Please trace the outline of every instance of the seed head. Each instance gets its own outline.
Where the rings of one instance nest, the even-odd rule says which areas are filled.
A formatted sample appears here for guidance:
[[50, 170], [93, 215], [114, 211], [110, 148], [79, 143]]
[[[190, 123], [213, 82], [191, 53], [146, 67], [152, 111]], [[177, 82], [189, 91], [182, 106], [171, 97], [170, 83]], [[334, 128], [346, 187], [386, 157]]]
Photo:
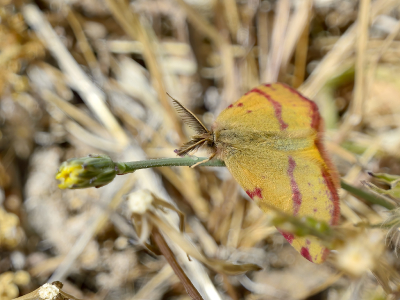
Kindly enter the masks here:
[[45, 284], [39, 288], [38, 293], [39, 297], [44, 300], [53, 300], [59, 293], [60, 292], [58, 288], [54, 285], [47, 283]]

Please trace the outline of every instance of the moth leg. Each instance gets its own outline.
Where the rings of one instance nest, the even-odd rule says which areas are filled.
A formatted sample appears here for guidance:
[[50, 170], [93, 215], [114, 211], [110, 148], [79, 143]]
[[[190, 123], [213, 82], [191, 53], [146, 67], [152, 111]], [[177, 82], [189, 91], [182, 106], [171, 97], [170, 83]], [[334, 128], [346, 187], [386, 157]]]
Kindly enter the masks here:
[[216, 154], [214, 151], [214, 153], [210, 155], [207, 159], [201, 161], [189, 167], [192, 168], [193, 168], [199, 165], [209, 161], [213, 158], [214, 158]]

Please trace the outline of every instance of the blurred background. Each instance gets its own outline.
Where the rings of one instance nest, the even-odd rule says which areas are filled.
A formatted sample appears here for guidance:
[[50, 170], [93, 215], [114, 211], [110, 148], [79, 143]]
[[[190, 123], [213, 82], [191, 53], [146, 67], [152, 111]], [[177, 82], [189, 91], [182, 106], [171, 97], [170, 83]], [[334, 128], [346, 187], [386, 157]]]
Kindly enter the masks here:
[[[163, 0], [113, 0], [49, 1], [0, 0], [0, 300], [8, 300], [31, 292], [49, 280], [61, 280], [64, 291], [80, 299], [190, 299], [183, 285], [164, 258], [147, 250], [144, 244], [149, 232], [144, 229], [139, 235], [132, 225], [126, 201], [130, 193], [146, 189], [180, 209], [186, 217], [186, 239], [207, 257], [236, 264], [251, 263], [260, 265], [263, 269], [236, 276], [218, 272], [194, 259], [190, 262], [178, 242], [166, 238], [183, 270], [204, 299], [397, 299], [399, 284], [399, 260], [396, 254], [399, 221], [398, 212], [353, 196], [342, 190], [342, 228], [353, 228], [353, 224], [363, 224], [355, 236], [350, 237], [337, 257], [321, 265], [313, 265], [299, 255], [271, 225], [268, 218], [243, 193], [225, 168], [198, 167], [194, 169], [176, 167], [140, 170], [130, 175], [121, 176], [105, 187], [80, 190], [60, 190], [54, 177], [61, 161], [94, 153], [108, 154], [114, 161], [132, 161], [175, 156], [174, 150], [191, 137], [192, 131], [182, 124], [166, 92], [190, 109], [209, 127], [221, 111], [247, 91], [262, 83], [280, 81], [296, 88], [317, 103], [325, 120], [327, 147], [344, 181], [361, 188], [361, 180], [373, 181], [385, 194], [391, 185], [372, 180], [365, 171], [400, 174], [400, 0]], [[166, 208], [165, 222], [177, 223], [176, 213]], [[372, 226], [390, 220], [391, 227]], [[396, 193], [388, 200], [397, 208]]]

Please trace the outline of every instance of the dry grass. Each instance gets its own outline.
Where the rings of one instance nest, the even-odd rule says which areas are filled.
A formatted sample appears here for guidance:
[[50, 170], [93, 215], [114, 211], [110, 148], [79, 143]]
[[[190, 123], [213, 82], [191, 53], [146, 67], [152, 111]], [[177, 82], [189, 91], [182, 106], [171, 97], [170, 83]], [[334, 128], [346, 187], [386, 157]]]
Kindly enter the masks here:
[[[254, 86], [266, 81], [281, 81], [293, 86], [317, 102], [327, 126], [327, 144], [343, 180], [359, 188], [366, 179], [374, 192], [382, 194], [391, 206], [398, 206], [397, 181], [386, 182], [369, 176], [366, 172], [400, 174], [400, 4], [398, 0], [220, 1], [149, 0], [129, 1], [121, 0], [43, 1], [1, 0], [0, 5], [0, 283], [0, 300], [6, 300], [27, 294], [48, 281], [62, 280], [64, 300], [70, 295], [78, 299], [189, 299], [188, 292], [195, 299], [325, 299], [397, 299], [400, 294], [399, 264], [396, 249], [399, 239], [399, 212], [395, 209], [388, 214], [383, 207], [341, 190], [341, 224], [335, 231], [337, 251], [322, 265], [311, 264], [298, 254], [272, 226], [271, 219], [247, 199], [225, 168], [168, 168], [144, 169], [117, 179], [101, 189], [59, 190], [54, 176], [61, 161], [94, 153], [105, 153], [117, 161], [143, 160], [147, 158], [175, 157], [174, 150], [189, 138], [191, 132], [182, 124], [173, 108], [167, 92], [194, 112], [209, 127], [220, 111]], [[167, 204], [158, 205], [140, 216], [129, 211], [127, 194], [146, 188]], [[177, 228], [179, 221], [171, 205], [185, 214], [186, 234], [182, 235]], [[253, 270], [254, 263], [264, 269], [237, 275], [240, 270]], [[24, 299], [39, 299], [37, 291]]]

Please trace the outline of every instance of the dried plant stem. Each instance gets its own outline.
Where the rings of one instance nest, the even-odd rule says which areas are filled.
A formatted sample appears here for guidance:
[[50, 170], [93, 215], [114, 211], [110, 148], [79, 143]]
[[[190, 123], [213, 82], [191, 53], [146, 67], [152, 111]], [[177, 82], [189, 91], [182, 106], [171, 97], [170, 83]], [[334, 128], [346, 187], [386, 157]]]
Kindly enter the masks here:
[[[286, 72], [287, 67], [295, 49], [296, 49], [296, 43], [300, 42], [300, 38], [304, 35], [304, 31], [307, 35], [306, 39], [308, 42], [308, 38], [309, 26], [311, 17], [313, 1], [309, 0], [305, 0], [299, 2], [294, 13], [290, 16], [287, 27], [286, 35], [284, 38], [284, 44], [283, 48], [281, 68], [280, 73], [283, 74]], [[304, 47], [306, 50], [307, 53], [307, 47]]]
[[103, 84], [104, 80], [104, 76], [102, 75], [100, 66], [87, 38], [80, 23], [78, 18], [72, 10], [68, 6], [67, 11], [66, 18], [74, 33], [78, 42], [78, 45], [84, 57], [87, 62], [90, 69], [93, 75], [96, 79], [98, 83]]
[[230, 43], [226, 37], [218, 32], [207, 20], [192, 7], [189, 4], [182, 0], [175, 0], [179, 5], [185, 12], [187, 16], [188, 21], [191, 22], [196, 29], [210, 39], [214, 45], [218, 48], [221, 56], [221, 61], [224, 72], [224, 101], [220, 103], [220, 108], [239, 96], [238, 90], [234, 75], [235, 75], [235, 68], [233, 54]]
[[159, 58], [154, 50], [158, 48], [140, 21], [138, 14], [134, 12], [128, 4], [124, 1], [115, 1], [107, 0], [106, 2], [111, 12], [115, 19], [123, 29], [132, 39], [137, 40], [142, 43], [144, 49], [143, 56], [152, 78], [153, 78], [153, 85], [158, 94], [161, 103], [169, 118], [167, 119], [170, 123], [170, 126], [174, 128], [182, 140], [185, 137], [177, 119], [177, 116], [173, 110], [166, 93], [162, 70], [160, 68]]
[[322, 284], [312, 289], [305, 294], [300, 298], [307, 298], [311, 297], [316, 294], [326, 289], [330, 286], [334, 284], [336, 282], [341, 278], [343, 277], [343, 272], [339, 272], [335, 274], [334, 274], [327, 278], [325, 280]]
[[188, 4], [182, 0], [175, 0], [183, 9], [187, 15], [188, 20], [203, 34], [209, 38], [218, 48], [221, 48], [226, 41], [226, 39], [210, 24], [194, 9]]
[[363, 110], [363, 100], [365, 97], [365, 74], [366, 56], [366, 52], [367, 48], [370, 11], [370, 0], [360, 0], [359, 18], [358, 16], [359, 22], [357, 28], [358, 34], [356, 52], [357, 50], [356, 63], [356, 71], [355, 78], [356, 82], [354, 94], [354, 100], [352, 106], [353, 122], [357, 125], [361, 122]]
[[108, 204], [105, 210], [98, 212], [98, 214], [88, 221], [83, 232], [54, 272], [49, 281], [60, 280], [64, 280], [68, 276], [71, 269], [73, 265], [77, 260], [79, 256], [84, 250], [92, 238], [98, 234], [107, 222], [109, 216], [119, 205], [123, 199], [123, 195], [128, 193], [133, 187], [136, 181], [136, 176], [131, 176], [133, 177], [128, 178], [123, 185], [114, 196]]
[[363, 107], [366, 91], [366, 54], [369, 30], [370, 10], [370, 0], [361, 0], [356, 30], [357, 34], [356, 41], [355, 81], [354, 96], [353, 100], [351, 104], [350, 111], [347, 115], [337, 135], [336, 141], [340, 143], [345, 139], [347, 135], [353, 128], [361, 125], [363, 114]]
[[[315, 96], [342, 64], [343, 61], [350, 57], [354, 48], [357, 35], [357, 21], [347, 30], [335, 44], [332, 50], [325, 56], [300, 88], [300, 92], [307, 97], [314, 98]], [[370, 14], [370, 19], [375, 19], [378, 15], [386, 12], [394, 7], [398, 6], [398, 1], [394, 0], [377, 0], [371, 5]]]
[[154, 241], [157, 245], [160, 251], [168, 262], [173, 270], [184, 286], [187, 293], [193, 299], [197, 299], [201, 300], [203, 299], [197, 290], [184, 272], [181, 267], [176, 260], [175, 256], [169, 247], [164, 238], [155, 226], [152, 231], [152, 234]]
[[[298, 88], [304, 81], [306, 68], [309, 37], [309, 30], [310, 22], [308, 22], [306, 22], [302, 33], [297, 44], [295, 52], [295, 68], [293, 76], [292, 85], [294, 88]], [[307, 15], [310, 21], [311, 17], [311, 13]]]
[[159, 272], [148, 281], [130, 300], [135, 300], [150, 299], [151, 296], [154, 296], [155, 292], [155, 291], [162, 290], [164, 284], [168, 282], [172, 284], [175, 284], [179, 279], [175, 277], [173, 277], [173, 271], [171, 267], [168, 263], [166, 263]]
[[74, 120], [96, 134], [103, 137], [108, 134], [103, 127], [88, 114], [82, 110], [78, 108], [69, 102], [59, 97], [59, 96], [48, 89], [42, 89], [40, 92], [41, 97], [46, 101], [56, 106], [67, 115]]
[[268, 11], [259, 10], [257, 18], [258, 25], [257, 36], [259, 46], [259, 54], [258, 58], [259, 66], [260, 81], [265, 83], [267, 79], [267, 75], [268, 53], [269, 44], [268, 41]]
[[82, 99], [90, 109], [101, 121], [108, 130], [115, 138], [119, 147], [124, 148], [129, 144], [127, 136], [107, 106], [105, 100], [105, 95], [89, 78], [82, 69], [62, 42], [59, 37], [38, 7], [32, 4], [24, 6], [22, 10], [25, 20], [32, 28], [59, 64], [60, 68], [64, 73], [68, 79], [69, 84], [74, 90], [78, 92]]
[[268, 55], [268, 64], [266, 70], [266, 82], [276, 82], [278, 79], [279, 73], [281, 66], [286, 33], [289, 19], [290, 11], [291, 6], [289, 0], [282, 0], [277, 2], [277, 10], [274, 22], [273, 30], [272, 34], [271, 47], [270, 51]]
[[223, 0], [224, 11], [225, 13], [225, 19], [226, 17], [228, 27], [232, 37], [236, 40], [238, 30], [240, 29], [242, 25], [240, 20], [238, 8], [237, 3], [235, 0]]

